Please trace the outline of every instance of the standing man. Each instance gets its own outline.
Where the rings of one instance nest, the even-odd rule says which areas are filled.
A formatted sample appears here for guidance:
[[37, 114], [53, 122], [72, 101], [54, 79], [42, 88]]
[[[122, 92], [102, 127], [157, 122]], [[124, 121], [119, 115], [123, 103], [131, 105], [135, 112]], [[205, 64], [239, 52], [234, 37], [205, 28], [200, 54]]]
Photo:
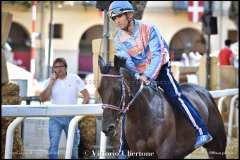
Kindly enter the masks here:
[[[58, 104], [62, 105], [67, 104], [77, 104], [77, 102], [79, 91], [83, 96], [83, 104], [88, 103], [89, 99], [89, 92], [85, 89], [84, 82], [75, 74], [71, 74], [67, 73], [67, 64], [65, 58], [56, 58], [53, 63], [53, 73], [47, 81], [45, 90], [40, 94], [40, 98], [42, 102], [49, 100], [51, 100], [52, 104]], [[64, 131], [67, 138], [69, 124], [73, 116], [67, 117], [50, 117], [49, 124], [49, 136], [50, 140], [49, 155], [49, 159], [58, 159], [58, 148], [62, 130]], [[75, 132], [72, 156], [73, 160], [78, 158], [78, 145], [80, 141], [80, 132], [78, 128]]]
[[225, 39], [225, 47], [221, 49], [218, 57], [219, 61], [219, 64], [222, 65], [232, 65], [233, 63], [234, 55], [231, 49], [230, 50], [231, 40], [227, 39], [226, 41]]
[[172, 75], [170, 71], [171, 66], [170, 66], [168, 46], [158, 30], [156, 26], [142, 22], [133, 18], [133, 14], [134, 10], [131, 4], [127, 1], [115, 1], [110, 4], [109, 10], [109, 16], [115, 23], [119, 28], [118, 32], [115, 34], [114, 41], [116, 52], [117, 55], [126, 58], [126, 64], [127, 68], [134, 72], [136, 78], [145, 83], [151, 80], [156, 80], [158, 85], [163, 89], [171, 104], [179, 109], [183, 112], [186, 117], [189, 121], [196, 132], [196, 142], [194, 147], [197, 148], [207, 143], [212, 140], [212, 136], [210, 135], [206, 126], [203, 120], [200, 115], [190, 102], [187, 97], [183, 95], [181, 89], [179, 85]]

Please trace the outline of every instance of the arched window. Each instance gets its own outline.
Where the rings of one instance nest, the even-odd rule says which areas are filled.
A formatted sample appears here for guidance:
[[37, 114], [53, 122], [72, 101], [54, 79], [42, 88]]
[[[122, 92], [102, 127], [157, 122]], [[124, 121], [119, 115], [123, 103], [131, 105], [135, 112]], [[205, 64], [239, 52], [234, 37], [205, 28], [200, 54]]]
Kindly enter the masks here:
[[92, 40], [94, 39], [98, 39], [103, 37], [103, 26], [101, 25], [95, 25], [86, 30], [83, 34], [80, 40], [79, 45], [79, 51], [78, 72], [81, 77], [83, 77], [87, 74], [93, 72], [92, 55], [93, 57], [92, 48]]
[[206, 51], [206, 42], [202, 33], [199, 31], [195, 29], [191, 28], [186, 28], [177, 32], [173, 37], [170, 42], [169, 49], [170, 49], [170, 53], [173, 54], [174, 59], [175, 61], [179, 61], [181, 57], [182, 53], [187, 53], [187, 54], [192, 51], [194, 52], [198, 51], [200, 54], [204, 54]]

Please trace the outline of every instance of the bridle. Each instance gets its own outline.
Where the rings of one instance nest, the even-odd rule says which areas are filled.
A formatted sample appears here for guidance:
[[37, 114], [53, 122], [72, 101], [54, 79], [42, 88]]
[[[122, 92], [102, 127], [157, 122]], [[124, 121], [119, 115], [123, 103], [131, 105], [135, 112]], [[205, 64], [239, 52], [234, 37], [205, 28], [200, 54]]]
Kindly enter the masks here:
[[120, 78], [121, 78], [121, 87], [122, 93], [121, 100], [119, 105], [120, 107], [110, 104], [103, 104], [103, 109], [106, 109], [104, 108], [120, 111], [118, 112], [126, 114], [125, 113], [127, 112], [134, 101], [141, 92], [144, 86], [144, 85], [142, 82], [137, 92], [130, 101], [129, 103], [126, 103], [126, 88], [127, 90], [128, 96], [131, 97], [132, 92], [131, 94], [130, 88], [124, 79], [123, 75], [106, 74], [101, 74], [102, 77]]
[[121, 78], [121, 87], [122, 93], [121, 100], [119, 106], [121, 107], [114, 106], [116, 105], [108, 104], [103, 104], [103, 109], [110, 109], [115, 110], [121, 113], [121, 122], [122, 120], [121, 127], [120, 140], [119, 155], [126, 157], [127, 154], [125, 153], [127, 152], [126, 147], [126, 143], [125, 130], [125, 126], [126, 112], [127, 112], [134, 101], [141, 92], [144, 86], [142, 82], [140, 86], [140, 87], [137, 92], [130, 101], [129, 103], [126, 103], [126, 90], [127, 88], [128, 96], [131, 97], [131, 93], [130, 88], [124, 79], [123, 75], [119, 74], [121, 75], [106, 74], [102, 74], [102, 77], [120, 78]]

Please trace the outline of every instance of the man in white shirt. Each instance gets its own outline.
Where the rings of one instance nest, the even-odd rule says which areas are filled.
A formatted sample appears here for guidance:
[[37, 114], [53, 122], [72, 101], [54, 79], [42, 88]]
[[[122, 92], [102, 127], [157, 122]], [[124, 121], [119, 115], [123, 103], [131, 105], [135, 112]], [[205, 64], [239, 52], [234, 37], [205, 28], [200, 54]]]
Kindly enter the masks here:
[[[77, 104], [77, 102], [79, 91], [83, 96], [83, 104], [88, 103], [89, 99], [89, 92], [85, 89], [84, 82], [75, 74], [71, 74], [67, 73], [67, 64], [65, 58], [56, 58], [53, 64], [53, 73], [47, 81], [45, 86], [45, 90], [40, 94], [40, 98], [42, 102], [49, 100], [51, 100], [52, 104]], [[49, 155], [49, 159], [58, 159], [58, 148], [59, 142], [61, 135], [63, 129], [67, 137], [68, 131], [68, 127], [71, 120], [74, 117], [72, 116], [68, 117], [50, 117], [49, 124], [49, 136], [50, 140]], [[80, 132], [78, 128], [75, 133], [74, 140], [72, 155], [73, 160], [78, 158], [78, 146], [80, 139]]]

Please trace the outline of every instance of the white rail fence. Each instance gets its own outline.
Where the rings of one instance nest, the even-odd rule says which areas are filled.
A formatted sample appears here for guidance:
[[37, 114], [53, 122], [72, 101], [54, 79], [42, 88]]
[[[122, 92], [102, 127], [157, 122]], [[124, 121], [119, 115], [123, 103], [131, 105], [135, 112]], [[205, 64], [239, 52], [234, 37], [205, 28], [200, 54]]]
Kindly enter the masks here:
[[[74, 137], [74, 132], [77, 126], [78, 121], [81, 119], [81, 116], [88, 115], [102, 116], [102, 104], [85, 104], [83, 105], [30, 105], [32, 106], [26, 105], [2, 105], [2, 116], [11, 117], [18, 117], [12, 122], [11, 122], [7, 129], [6, 137], [5, 152], [5, 158], [8, 159], [12, 159], [13, 137], [14, 131], [17, 126], [23, 121], [25, 117], [39, 117], [60, 116], [75, 116], [71, 121], [69, 125], [66, 149], [65, 156], [66, 159], [70, 159], [72, 154], [73, 141]], [[100, 151], [104, 153], [103, 149], [107, 148], [106, 147], [106, 141], [101, 141], [107, 138], [105, 137], [101, 137], [100, 140]], [[102, 132], [100, 136], [105, 136]]]
[[[231, 99], [230, 103], [230, 107], [228, 116], [228, 120], [227, 137], [227, 143], [230, 144], [231, 142], [232, 133], [233, 127], [233, 118], [234, 109], [236, 109], [235, 123], [238, 129], [238, 122], [238, 106], [235, 105], [236, 100], [238, 100], [238, 96], [239, 90], [238, 88], [233, 88], [235, 89], [228, 89], [222, 90], [210, 91], [210, 92], [214, 99], [215, 98], [221, 98], [218, 101], [218, 108], [221, 114], [222, 112], [223, 105], [224, 99], [228, 96], [234, 96]], [[236, 134], [239, 135], [239, 133]], [[234, 108], [235, 107], [237, 108]], [[238, 130], [237, 131], [238, 133]]]
[[[65, 156], [66, 159], [70, 159], [72, 154], [73, 141], [74, 137], [74, 132], [76, 128], [78, 121], [82, 119], [80, 118], [85, 115], [89, 115], [102, 116], [102, 104], [86, 104], [82, 105], [30, 105], [32, 106], [26, 105], [2, 105], [2, 116], [7, 117], [18, 117], [8, 126], [6, 135], [5, 156], [6, 160], [12, 158], [13, 138], [14, 131], [17, 126], [23, 121], [25, 117], [39, 117], [60, 116], [75, 116], [71, 121], [69, 127], [69, 133], [67, 138], [67, 142]], [[238, 87], [234, 89], [227, 89], [223, 90], [211, 91], [210, 92], [214, 98], [220, 98], [218, 102], [218, 107], [221, 113], [222, 109], [223, 101], [227, 96], [233, 96], [231, 99], [229, 116], [228, 125], [228, 143], [231, 143], [232, 130], [233, 124], [233, 116], [235, 103], [238, 98], [238, 92], [239, 94]], [[106, 138], [103, 132], [101, 132], [100, 143], [100, 153], [105, 153], [106, 149]], [[238, 114], [236, 114], [236, 124], [238, 128]], [[104, 154], [100, 154], [100, 159], [105, 158]], [[238, 105], [237, 107], [235, 109], [238, 109]]]

